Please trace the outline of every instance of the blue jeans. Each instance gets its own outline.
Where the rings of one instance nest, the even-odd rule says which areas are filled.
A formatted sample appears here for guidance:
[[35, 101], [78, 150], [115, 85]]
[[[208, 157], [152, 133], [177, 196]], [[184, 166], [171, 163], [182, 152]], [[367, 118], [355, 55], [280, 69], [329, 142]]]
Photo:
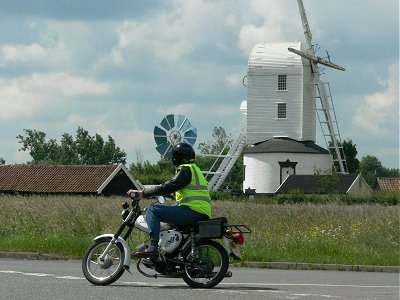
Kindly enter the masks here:
[[151, 205], [148, 209], [146, 215], [146, 221], [149, 227], [150, 231], [150, 236], [152, 240], [159, 240], [160, 226], [160, 222], [170, 223], [176, 225], [189, 225], [201, 221], [209, 219], [207, 215], [197, 212], [193, 210], [187, 206], [171, 206], [155, 205]]

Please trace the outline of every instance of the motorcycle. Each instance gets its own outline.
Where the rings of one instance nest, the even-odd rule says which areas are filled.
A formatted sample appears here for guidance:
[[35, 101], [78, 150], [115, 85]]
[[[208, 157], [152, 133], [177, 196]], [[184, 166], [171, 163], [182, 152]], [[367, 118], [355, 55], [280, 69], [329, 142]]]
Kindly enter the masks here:
[[[211, 288], [217, 285], [226, 277], [232, 277], [232, 272], [228, 270], [229, 266], [229, 255], [235, 259], [240, 259], [240, 251], [239, 247], [244, 241], [243, 233], [251, 233], [250, 229], [244, 225], [229, 225], [226, 218], [222, 217], [199, 222], [188, 226], [175, 226], [171, 224], [161, 223], [161, 227], [159, 243], [159, 258], [139, 258], [136, 262], [136, 269], [144, 276], [154, 278], [164, 277], [173, 278], [182, 278], [191, 288]], [[94, 238], [94, 242], [87, 250], [83, 257], [82, 266], [83, 273], [87, 280], [95, 285], [108, 285], [119, 279], [125, 271], [131, 272], [130, 266], [132, 254], [128, 243], [128, 239], [134, 228], [148, 233], [149, 229], [145, 219], [146, 208], [142, 210], [133, 192], [130, 196], [132, 200], [131, 206], [125, 200], [121, 205], [123, 210], [121, 214], [123, 221], [115, 234], [103, 234]], [[144, 251], [149, 245], [149, 239], [136, 247], [136, 251]], [[159, 203], [165, 203], [165, 197], [156, 197]], [[215, 240], [224, 241], [222, 243]]]

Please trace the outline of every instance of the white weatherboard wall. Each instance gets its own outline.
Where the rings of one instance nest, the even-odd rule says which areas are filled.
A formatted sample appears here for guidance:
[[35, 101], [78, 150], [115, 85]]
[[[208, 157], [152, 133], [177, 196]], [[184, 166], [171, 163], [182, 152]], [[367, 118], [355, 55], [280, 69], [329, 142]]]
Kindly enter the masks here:
[[[253, 144], [276, 137], [288, 137], [300, 141], [304, 141], [308, 140], [315, 141], [316, 137], [315, 85], [312, 84], [312, 75], [309, 61], [295, 54], [288, 51], [288, 47], [292, 47], [299, 50], [304, 51], [301, 42], [285, 43], [260, 43], [255, 45], [249, 58], [247, 80], [248, 91], [247, 100], [247, 144]], [[277, 103], [286, 103], [287, 109], [287, 119], [277, 119]], [[287, 89], [283, 91], [278, 90], [278, 75], [286, 75], [287, 81]]]
[[290, 160], [292, 162], [297, 162], [295, 175], [307, 175], [314, 174], [316, 170], [320, 171], [323, 173], [330, 172], [332, 164], [332, 157], [328, 154], [295, 153], [248, 153], [244, 155], [245, 177], [243, 184], [243, 189], [254, 189], [257, 194], [267, 193], [270, 194], [275, 193], [280, 184], [280, 167], [279, 162]]

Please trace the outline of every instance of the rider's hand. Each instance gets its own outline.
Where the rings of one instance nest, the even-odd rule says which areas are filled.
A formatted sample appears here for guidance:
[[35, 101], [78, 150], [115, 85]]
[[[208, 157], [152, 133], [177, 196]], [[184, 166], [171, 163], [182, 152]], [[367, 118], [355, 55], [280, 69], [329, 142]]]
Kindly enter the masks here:
[[[135, 200], [141, 200], [143, 196], [143, 190], [137, 190], [131, 189], [127, 192], [127, 196], [132, 198]], [[136, 194], [135, 195], [134, 199], [132, 196], [132, 193]]]

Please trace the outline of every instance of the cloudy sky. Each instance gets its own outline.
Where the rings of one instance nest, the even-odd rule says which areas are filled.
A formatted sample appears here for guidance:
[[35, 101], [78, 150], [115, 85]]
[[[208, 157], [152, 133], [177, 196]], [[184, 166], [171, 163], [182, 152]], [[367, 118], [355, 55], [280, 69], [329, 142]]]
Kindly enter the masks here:
[[[31, 0], [0, 1], [0, 155], [8, 164], [23, 163], [31, 159], [28, 153], [20, 151], [16, 136], [23, 133], [24, 128], [45, 131], [48, 137], [59, 140], [63, 133], [75, 134], [79, 125], [92, 134], [111, 135], [119, 147], [126, 151], [128, 163], [135, 162], [138, 156], [153, 162], [159, 158], [153, 138], [153, 128], [169, 113], [186, 115], [198, 132], [198, 142], [210, 141], [213, 127], [221, 126], [231, 133], [240, 126], [241, 117], [239, 109], [241, 101], [246, 99], [247, 91], [241, 81], [246, 74], [249, 54], [255, 44], [261, 42], [305, 41], [296, 0], [218, 1], [182, 0], [166, 1]], [[313, 36], [313, 41], [320, 46], [318, 56], [323, 56], [328, 49], [332, 61], [346, 68], [345, 73], [327, 68], [321, 80], [330, 82], [342, 139], [350, 139], [356, 144], [359, 159], [366, 155], [375, 155], [385, 167], [399, 168], [399, 0], [337, 0], [333, 1], [303, 0]], [[319, 137], [319, 145], [325, 146]]]

